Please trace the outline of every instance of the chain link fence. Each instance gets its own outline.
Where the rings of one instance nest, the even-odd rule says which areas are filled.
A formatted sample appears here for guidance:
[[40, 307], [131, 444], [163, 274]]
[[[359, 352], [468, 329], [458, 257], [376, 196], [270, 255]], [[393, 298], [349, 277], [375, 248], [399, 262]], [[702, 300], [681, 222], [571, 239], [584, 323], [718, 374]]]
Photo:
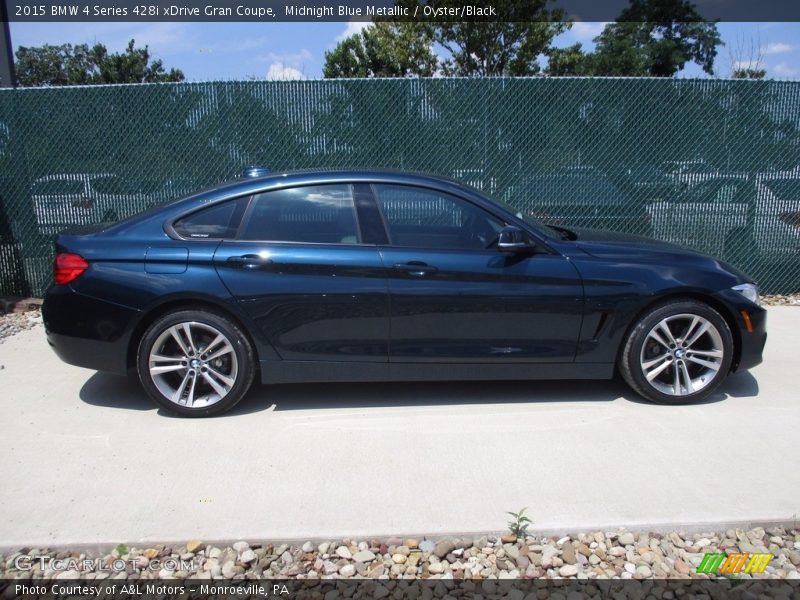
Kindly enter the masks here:
[[40, 296], [50, 280], [53, 234], [70, 225], [121, 219], [152, 206], [237, 176], [246, 164], [264, 164], [275, 170], [315, 168], [382, 167], [438, 174], [461, 180], [552, 224], [596, 227], [649, 236], [692, 247], [732, 263], [756, 278], [767, 293], [800, 292], [800, 82], [601, 78], [449, 79], [407, 79], [195, 83], [0, 90], [0, 294]]

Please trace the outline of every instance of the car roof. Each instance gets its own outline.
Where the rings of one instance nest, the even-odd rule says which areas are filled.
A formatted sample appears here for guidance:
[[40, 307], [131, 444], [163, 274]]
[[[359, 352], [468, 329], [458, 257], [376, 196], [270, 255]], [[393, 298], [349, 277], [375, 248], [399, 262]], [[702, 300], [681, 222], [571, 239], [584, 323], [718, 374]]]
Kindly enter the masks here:
[[[457, 195], [468, 196], [479, 203], [486, 204], [487, 198], [484, 193], [472, 186], [444, 177], [411, 172], [383, 169], [316, 169], [310, 170], [273, 172], [261, 177], [243, 177], [218, 184], [213, 186], [184, 196], [167, 203], [154, 206], [147, 210], [115, 224], [114, 229], [126, 228], [151, 219], [159, 219], [166, 215], [168, 219], [174, 219], [194, 210], [239, 196], [245, 196], [277, 189], [296, 186], [344, 183], [381, 183], [429, 187]], [[495, 205], [494, 208], [508, 212], [502, 207]]]
[[229, 183], [251, 182], [266, 182], [290, 180], [294, 183], [301, 182], [305, 179], [309, 181], [335, 180], [352, 181], [362, 180], [410, 183], [427, 183], [463, 186], [461, 182], [441, 176], [390, 169], [361, 169], [321, 168], [313, 169], [275, 172], [259, 177], [245, 177], [234, 180]]
[[208, 202], [238, 194], [250, 194], [285, 187], [319, 184], [352, 183], [381, 183], [407, 185], [414, 185], [461, 193], [466, 192], [473, 196], [484, 197], [481, 191], [469, 185], [445, 177], [411, 172], [383, 169], [317, 169], [313, 170], [289, 171], [276, 172], [260, 177], [244, 177], [228, 181], [190, 195], [182, 200], [190, 201], [202, 197]]

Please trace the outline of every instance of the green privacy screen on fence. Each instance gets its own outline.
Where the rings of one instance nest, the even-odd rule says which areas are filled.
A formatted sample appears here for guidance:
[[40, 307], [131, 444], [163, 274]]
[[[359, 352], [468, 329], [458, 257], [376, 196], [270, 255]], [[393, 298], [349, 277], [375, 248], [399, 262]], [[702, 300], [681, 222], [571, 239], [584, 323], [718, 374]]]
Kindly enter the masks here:
[[651, 236], [696, 248], [732, 263], [753, 275], [767, 292], [800, 292], [800, 82], [650, 79], [528, 78], [524, 79], [419, 79], [268, 82], [263, 81], [0, 90], [0, 257], [2, 294], [41, 294], [49, 281], [53, 234], [71, 224], [114, 220], [238, 175], [246, 164], [264, 164], [275, 170], [314, 168], [383, 167], [438, 174], [461, 180], [553, 224], [598, 227]]

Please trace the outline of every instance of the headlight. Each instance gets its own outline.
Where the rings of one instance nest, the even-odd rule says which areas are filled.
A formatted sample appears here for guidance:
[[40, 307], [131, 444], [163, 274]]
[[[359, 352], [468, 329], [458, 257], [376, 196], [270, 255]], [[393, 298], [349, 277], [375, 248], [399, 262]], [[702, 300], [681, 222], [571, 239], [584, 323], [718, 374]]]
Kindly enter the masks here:
[[748, 283], [744, 283], [732, 287], [733, 290], [738, 292], [746, 298], [755, 304], [760, 306], [760, 301], [758, 287], [754, 284]]

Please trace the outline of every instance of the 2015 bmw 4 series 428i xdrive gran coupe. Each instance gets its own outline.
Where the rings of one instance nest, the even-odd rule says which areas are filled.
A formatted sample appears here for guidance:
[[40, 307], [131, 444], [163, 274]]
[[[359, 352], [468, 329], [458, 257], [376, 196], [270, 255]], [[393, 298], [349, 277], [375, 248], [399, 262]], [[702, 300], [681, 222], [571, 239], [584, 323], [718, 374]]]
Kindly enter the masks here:
[[758, 289], [746, 275], [711, 257], [651, 239], [597, 231], [548, 227], [453, 181], [432, 177], [388, 172], [356, 171], [267, 174], [253, 168], [242, 178], [115, 223], [57, 236], [53, 283], [46, 293], [43, 312], [49, 343], [64, 362], [122, 374], [136, 370], [143, 387], [156, 403], [181, 415], [202, 416], [227, 411], [240, 400], [257, 377], [264, 383], [339, 381], [550, 379], [604, 379], [618, 372], [639, 395], [658, 403], [683, 404], [706, 398], [731, 372], [759, 364], [766, 338], [766, 312], [759, 306]]

